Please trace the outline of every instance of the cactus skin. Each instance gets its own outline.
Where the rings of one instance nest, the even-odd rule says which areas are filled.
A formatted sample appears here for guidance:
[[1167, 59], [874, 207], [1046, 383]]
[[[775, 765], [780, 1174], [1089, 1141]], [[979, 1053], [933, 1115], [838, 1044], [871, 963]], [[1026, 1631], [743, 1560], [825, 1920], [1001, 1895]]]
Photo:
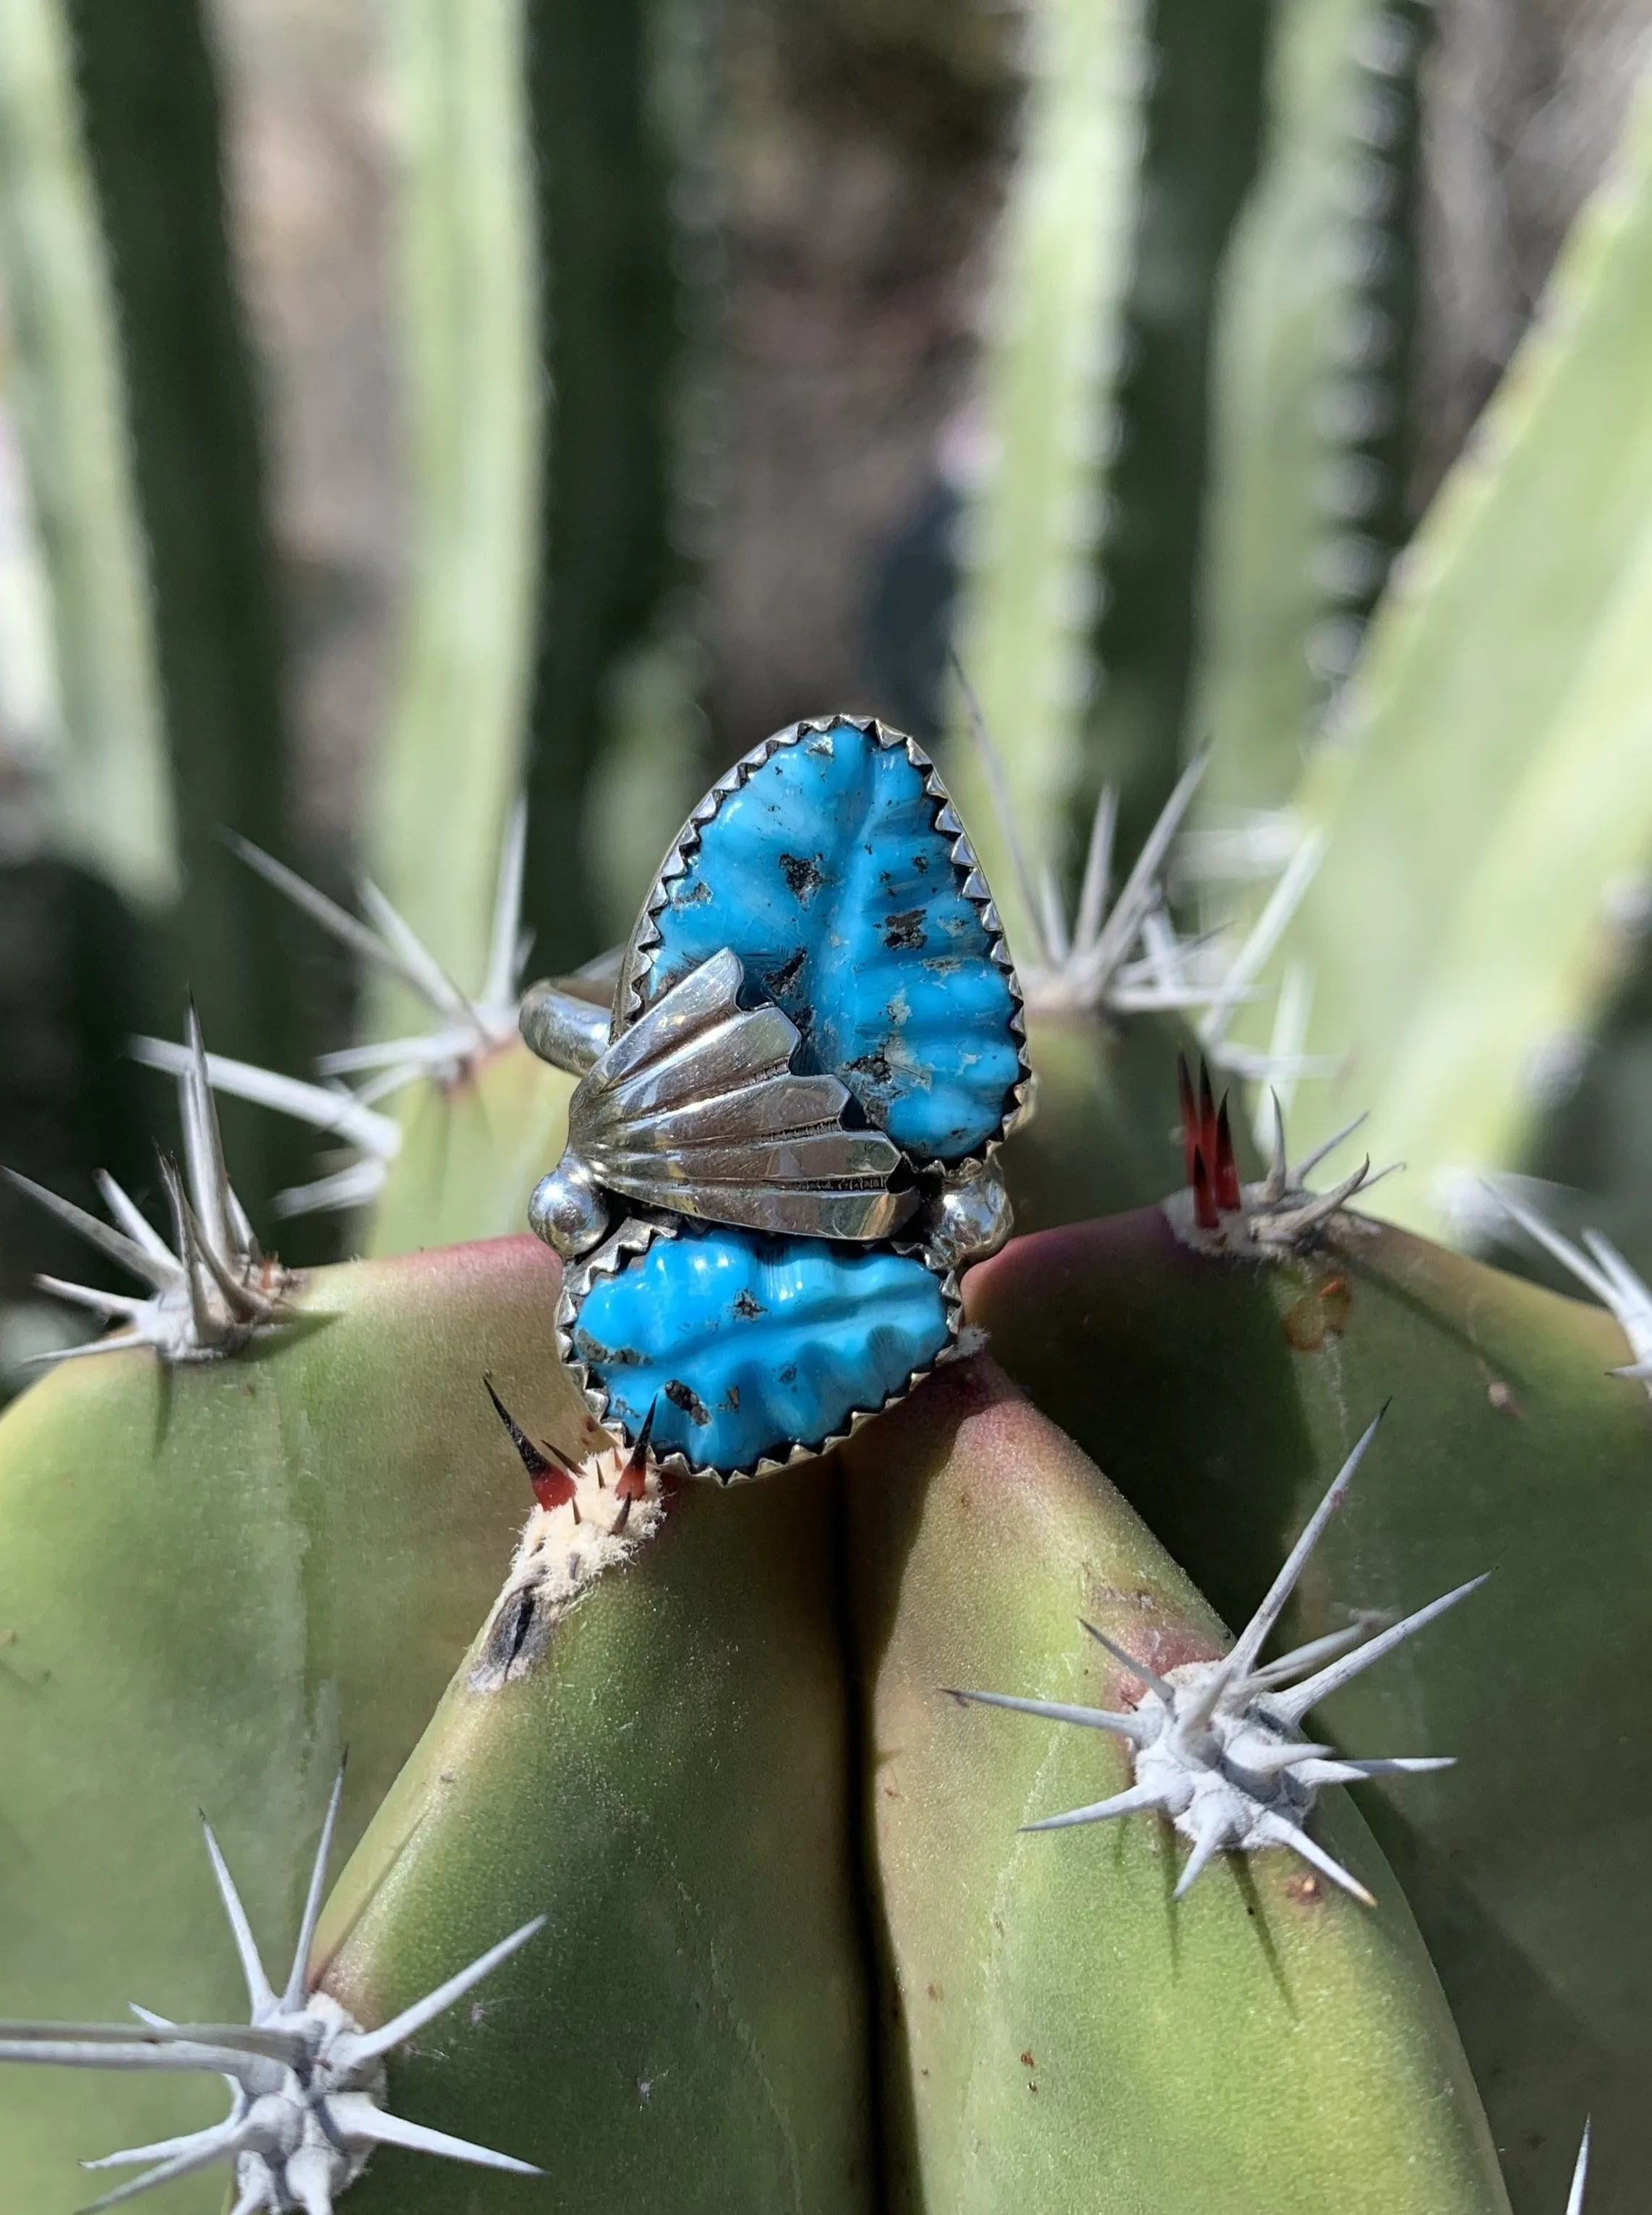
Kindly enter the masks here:
[[[535, 341], [536, 245], [533, 232], [533, 142], [523, 74], [529, 10], [505, 0], [410, 0], [383, 19], [386, 59], [400, 114], [398, 301], [401, 327], [411, 542], [396, 701], [379, 753], [370, 858], [374, 877], [453, 977], [479, 975], [487, 952], [488, 898], [497, 852], [522, 770], [522, 730], [530, 680], [538, 538], [535, 480], [541, 463], [543, 373]], [[374, 984], [375, 998], [399, 1029], [409, 1016], [409, 997]], [[462, 770], [456, 756], [454, 733], [462, 732]]]
[[524, 1194], [560, 1156], [566, 1139], [566, 1110], [575, 1082], [514, 1041], [494, 1049], [451, 1085], [422, 1083], [407, 1096], [401, 1111], [403, 1137], [400, 1151], [389, 1165], [367, 1228], [366, 1252], [381, 1257], [516, 1233], [523, 1220]]
[[383, 2152], [351, 2197], [349, 2215], [435, 2215], [435, 2210], [669, 2207], [674, 2215], [854, 2215], [875, 2205], [866, 2089], [866, 2026], [846, 1788], [849, 1764], [834, 1584], [833, 1475], [823, 1463], [725, 1494], [708, 1484], [685, 1487], [632, 1566], [608, 1571], [555, 1630], [529, 1672], [493, 1690], [472, 1690], [471, 1667], [489, 1643], [484, 1632], [339, 1884], [316, 1942], [326, 1987], [365, 2022], [381, 2022], [415, 1993], [430, 1966], [521, 1899], [551, 1918], [538, 1947], [499, 1971], [474, 2021], [460, 2016], [439, 2042], [391, 2061], [392, 2099], [431, 2126], [469, 2135], [503, 2127], [513, 2151], [547, 2167], [548, 2181], [480, 2199], [474, 2177]]
[[[343, 1838], [352, 1839], [412, 1749], [496, 1583], [529, 1495], [481, 1384], [485, 1370], [533, 1433], [582, 1453], [593, 1428], [554, 1359], [551, 1319], [560, 1279], [554, 1260], [527, 1236], [446, 1253], [317, 1272], [296, 1285], [293, 1323], [236, 1359], [166, 1371], [145, 1352], [73, 1363], [43, 1379], [0, 1418], [0, 1510], [6, 1721], [0, 1879], [0, 2009], [9, 2016], [114, 2017], [136, 1997], [161, 1995], [177, 2014], [223, 2021], [243, 2003], [229, 1949], [200, 1942], [217, 1916], [193, 1810], [210, 1807], [258, 1926], [291, 1929], [327, 1781], [347, 1742], [351, 1757]], [[0, 2210], [6, 2215], [66, 2215], [87, 2197], [73, 2160], [216, 2115], [219, 2089], [62, 2072], [0, 2071]], [[210, 2211], [221, 2188], [202, 2185], [171, 2204]]]
[[142, 533], [124, 411], [116, 310], [107, 248], [100, 235], [75, 88], [71, 28], [58, 0], [26, 0], [9, 9], [0, 59], [0, 255], [14, 353], [7, 377], [24, 441], [49, 590], [54, 681], [65, 750], [56, 797], [57, 831], [69, 853], [95, 868], [132, 904], [153, 907], [177, 896], [176, 844]]
[[1267, 119], [1261, 172], [1233, 234], [1219, 283], [1204, 651], [1192, 732], [1221, 734], [1200, 801], [1214, 820], [1227, 808], [1283, 804], [1357, 649], [1365, 620], [1404, 527], [1408, 342], [1410, 334], [1416, 78], [1426, 33], [1412, 0], [1291, 0], [1276, 11], [1267, 81]]
[[[1059, 833], [1078, 765], [1085, 702], [1091, 686], [1097, 549], [1104, 531], [1111, 447], [1117, 437], [1116, 396], [1142, 148], [1142, 107], [1151, 58], [1141, 0], [1063, 0], [1031, 19], [1035, 44], [1020, 163], [1003, 222], [994, 330], [981, 372], [987, 437], [1000, 455], [974, 500], [958, 635], [960, 660], [980, 694], [988, 728], [1014, 741], [1008, 768], [1013, 813], [1046, 840], [1038, 859], [1062, 862]], [[1031, 922], [976, 764], [957, 748], [948, 758], [948, 778], [963, 816], [982, 834], [978, 850], [1013, 939]]]
[[854, 1587], [866, 1701], [866, 1788], [885, 1943], [886, 2136], [895, 2171], [890, 2205], [902, 2209], [1068, 2211], [1081, 2204], [1182, 2215], [1220, 2206], [1226, 2215], [1507, 2209], [1495, 2157], [1443, 1999], [1399, 1894], [1354, 1813], [1329, 1795], [1316, 1819], [1328, 1845], [1378, 1893], [1377, 1911], [1362, 1909], [1282, 1851], [1225, 1857], [1175, 1906], [1168, 1896], [1185, 1851], [1156, 1819], [1134, 1815], [1098, 1830], [1021, 1837], [1017, 1825], [1124, 1786], [1126, 1757], [1099, 1735], [956, 1706], [938, 1687], [986, 1684], [1116, 1709], [1129, 1678], [1081, 1635], [1080, 1614], [1159, 1669], [1214, 1655], [1226, 1641], [1216, 1617], [1101, 1474], [985, 1359], [950, 1370], [839, 1451], [847, 1471]]
[[1250, 1611], [1372, 1405], [1392, 1390], [1381, 1469], [1332, 1525], [1283, 1635], [1303, 1637], [1339, 1625], [1341, 1607], [1407, 1605], [1424, 1578], [1444, 1583], [1493, 1566], [1493, 1580], [1428, 1649], [1413, 1649], [1326, 1703], [1327, 1733], [1360, 1752], [1398, 1733], [1463, 1758], [1456, 1773], [1361, 1788], [1358, 1796], [1403, 1883], [1455, 2011], [1521, 2215], [1561, 2206], [1580, 2113], [1593, 2108], [1602, 2147], [1593, 2204], [1605, 2215], [1637, 2208], [1652, 2140], [1644, 2103], [1652, 1950], [1643, 1919], [1623, 1911], [1640, 1882], [1652, 1812], [1652, 1765], [1638, 1692], [1649, 1662], [1642, 1571], [1652, 1546], [1652, 1414], [1641, 1385], [1605, 1373], [1625, 1358], [1623, 1332], [1606, 1315], [1386, 1227], [1327, 1242], [1319, 1253], [1269, 1266], [1191, 1254], [1153, 1209], [1019, 1242], [970, 1277], [968, 1307], [1018, 1381], [1075, 1434], [1231, 1617]]
[[[1178, 1053], [1192, 1057], [1196, 1047], [1180, 1017], [1154, 1013], [1124, 1015], [1030, 1012], [1026, 1017], [1027, 1050], [1037, 1079], [1034, 1116], [1006, 1140], [999, 1162], [1022, 1233], [1049, 1229], [1148, 1205], [1172, 1183], [1178, 1171], [1181, 1142], [1167, 1109]], [[1233, 1134], [1242, 1175], [1256, 1175], [1254, 1150], [1241, 1120]]]
[[[1076, 2188], [1163, 2215], [1206, 2209], [1505, 2215], [1495, 2160], [1439, 1990], [1394, 1887], [1351, 1811], [1328, 1808], [1327, 1838], [1380, 1893], [1374, 1914], [1272, 1852], [1208, 1871], [1205, 1893], [1172, 1910], [1166, 1832], [1145, 1818], [1110, 1836], [1020, 1839], [1018, 1822], [1089, 1795], [1120, 1758], [1086, 1733], [1049, 1734], [945, 1699], [946, 1681], [1072, 1682], [1080, 1608], [1163, 1666], [1220, 1650], [1219, 1623], [1099, 1474], [985, 1361], [934, 1379], [829, 1462], [726, 1494], [688, 1486], [631, 1567], [605, 1574], [517, 1681], [474, 1690], [471, 1666], [500, 1647], [486, 1631], [328, 1904], [316, 1950], [327, 1987], [362, 2021], [379, 2021], [501, 1918], [548, 1912], [542, 1943], [499, 1971], [479, 2019], [391, 2065], [391, 2103], [433, 2126], [510, 2144], [552, 2171], [548, 2187], [511, 2186], [511, 2206], [745, 2209], [1072, 2209]], [[352, 2205], [428, 2215], [479, 2206], [474, 2181], [381, 2155]], [[872, 2043], [861, 1993], [875, 1978], [868, 1943], [889, 1948], [892, 1986]], [[883, 2175], [876, 2179], [864, 2107], [868, 2074], [883, 2081]], [[860, 1663], [844, 1676], [844, 1574]]]
[[[1374, 1148], [1410, 1163], [1411, 1175], [1383, 1198], [1382, 1213], [1432, 1235], [1448, 1217], [1454, 1173], [1521, 1166], [1545, 1113], [1576, 1072], [1579, 1041], [1596, 1025], [1630, 952], [1619, 893], [1643, 870], [1652, 832], [1647, 782], [1649, 640], [1652, 640], [1652, 423], [1643, 402], [1652, 343], [1652, 94], [1643, 94], [1611, 175], [1578, 218], [1530, 333], [1393, 578], [1338, 717], [1337, 741], [1315, 752], [1295, 797], [1305, 822], [1328, 833], [1324, 863], [1281, 948], [1315, 972], [1313, 1045], [1346, 1055], [1366, 1091]], [[1345, 1086], [1304, 1094], [1300, 1138], [1314, 1144], [1350, 1112]]]

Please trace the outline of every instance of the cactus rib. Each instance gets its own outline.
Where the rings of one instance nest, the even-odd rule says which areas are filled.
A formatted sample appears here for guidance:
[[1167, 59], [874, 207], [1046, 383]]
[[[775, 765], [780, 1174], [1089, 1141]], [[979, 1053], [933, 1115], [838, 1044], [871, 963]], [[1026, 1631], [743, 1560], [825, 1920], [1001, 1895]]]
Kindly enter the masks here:
[[150, 580], [127, 414], [113, 256], [99, 218], [73, 33], [64, 10], [40, 0], [8, 9], [0, 52], [0, 255], [15, 353], [8, 381], [25, 452], [46, 576], [62, 752], [54, 764], [57, 826], [67, 849], [90, 863], [140, 910], [156, 911], [178, 896], [177, 825], [168, 765]]
[[0, 2023], [0, 2060], [88, 2067], [205, 2071], [225, 2076], [235, 2094], [229, 2116], [205, 2129], [108, 2154], [82, 2164], [95, 2170], [150, 2162], [155, 2165], [91, 2203], [89, 2215], [223, 2162], [231, 2163], [237, 2194], [234, 2215], [330, 2215], [336, 2197], [362, 2174], [376, 2144], [389, 2144], [523, 2175], [542, 2174], [535, 2165], [386, 2113], [382, 2057], [414, 2034], [538, 1933], [547, 1918], [536, 1916], [376, 2029], [365, 2029], [336, 2000], [310, 1985], [308, 1969], [343, 1791], [340, 1768], [324, 1820], [288, 1979], [278, 1995], [270, 1983], [240, 1897], [210, 1824], [204, 1823], [206, 1846], [247, 1985], [251, 2027], [174, 2023], [137, 2008], [138, 2025]]
[[[1382, 1212], [1435, 1237], [1447, 1233], [1460, 1175], [1518, 1169], [1551, 1108], [1574, 1084], [1582, 1043], [1594, 1034], [1631, 957], [1634, 905], [1614, 896], [1643, 871], [1652, 838], [1647, 807], [1647, 641], [1652, 637], [1652, 435], [1642, 396], [1652, 336], [1652, 102], [1643, 96], [1611, 173], [1578, 219], [1520, 352], [1392, 580], [1331, 736], [1307, 761], [1294, 805], [1328, 837], [1326, 871], [1286, 935], [1282, 950], [1312, 960], [1319, 986], [1314, 1032], [1349, 1052], [1370, 1094], [1374, 1130], [1413, 1170]], [[1314, 1103], [1315, 1132], [1334, 1120], [1333, 1102]]]
[[[1107, 536], [1109, 476], [1121, 433], [1117, 399], [1136, 230], [1145, 108], [1154, 54], [1147, 10], [1140, 0], [1065, 1], [1032, 14], [1022, 146], [998, 242], [994, 334], [979, 372], [984, 443], [994, 457], [970, 505], [958, 635], [994, 728], [1016, 727], [1011, 788], [1037, 836], [1055, 833], [1068, 807], [1086, 700], [1096, 676], [1092, 636], [1098, 551]], [[982, 793], [971, 764], [958, 762], [953, 794], [966, 818]], [[980, 856], [989, 878], [997, 877], [1002, 850], [989, 835]], [[1036, 896], [1022, 915], [1005, 907], [1013, 928], [1037, 921]], [[1000, 906], [1020, 893], [1019, 873], [1000, 886]]]
[[1260, 171], [1230, 240], [1217, 287], [1212, 467], [1208, 473], [1201, 658], [1191, 727], [1223, 733], [1221, 758], [1202, 800], [1215, 836], [1236, 811], [1285, 798], [1356, 656], [1370, 607], [1401, 531], [1407, 339], [1414, 260], [1410, 210], [1418, 77], [1427, 53], [1423, 15], [1409, 0], [1294, 0], [1273, 11]]
[[1137, 1708], [1119, 1713], [980, 1691], [952, 1691], [959, 1702], [993, 1705], [1115, 1733], [1131, 1748], [1135, 1780], [1129, 1789], [1099, 1801], [1021, 1826], [1033, 1832], [1070, 1827], [1151, 1809], [1168, 1816], [1193, 1848], [1172, 1893], [1180, 1899], [1220, 1851], [1287, 1845], [1366, 1905], [1376, 1904], [1370, 1892], [1301, 1827], [1323, 1785], [1360, 1782], [1373, 1776], [1425, 1772], [1452, 1765], [1453, 1756], [1343, 1760], [1327, 1746], [1306, 1741], [1297, 1727], [1310, 1709], [1486, 1581], [1478, 1576], [1372, 1636], [1364, 1624], [1312, 1641], [1259, 1667], [1257, 1658], [1377, 1431], [1380, 1413], [1358, 1440], [1239, 1639], [1227, 1655], [1217, 1660], [1184, 1663], [1160, 1677], [1092, 1624], [1082, 1628], [1147, 1688]]
[[113, 1293], [44, 1275], [36, 1279], [42, 1290], [125, 1327], [107, 1335], [53, 1350], [40, 1359], [57, 1359], [149, 1346], [167, 1363], [206, 1360], [235, 1352], [255, 1335], [277, 1327], [284, 1318], [285, 1272], [264, 1255], [228, 1176], [200, 1027], [193, 1005], [187, 1015], [187, 1044], [174, 1052], [184, 1139], [184, 1169], [165, 1157], [160, 1165], [172, 1223], [173, 1245], [167, 1246], [113, 1177], [101, 1172], [99, 1184], [118, 1230], [17, 1172], [7, 1171], [11, 1181], [76, 1230], [104, 1255], [152, 1286], [148, 1298]]

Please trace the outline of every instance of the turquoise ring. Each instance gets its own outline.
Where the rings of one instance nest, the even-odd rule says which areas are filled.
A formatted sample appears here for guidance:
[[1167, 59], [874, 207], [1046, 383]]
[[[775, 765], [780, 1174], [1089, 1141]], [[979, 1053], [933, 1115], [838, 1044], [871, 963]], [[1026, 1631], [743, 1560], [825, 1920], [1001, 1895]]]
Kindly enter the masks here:
[[1012, 1223], [995, 1154], [1027, 1110], [1031, 1088], [1019, 991], [994, 905], [951, 800], [923, 749], [875, 720], [841, 716], [800, 722], [762, 742], [716, 783], [670, 845], [618, 962], [611, 1009], [548, 983], [526, 995], [521, 1028], [534, 1050], [577, 1075], [564, 1157], [535, 1189], [529, 1219], [566, 1265], [557, 1320], [558, 1348], [603, 1424], [633, 1444], [652, 1418], [651, 1448], [666, 1468], [729, 1480], [760, 1475], [828, 1449], [958, 1351], [958, 1272], [1004, 1243]]

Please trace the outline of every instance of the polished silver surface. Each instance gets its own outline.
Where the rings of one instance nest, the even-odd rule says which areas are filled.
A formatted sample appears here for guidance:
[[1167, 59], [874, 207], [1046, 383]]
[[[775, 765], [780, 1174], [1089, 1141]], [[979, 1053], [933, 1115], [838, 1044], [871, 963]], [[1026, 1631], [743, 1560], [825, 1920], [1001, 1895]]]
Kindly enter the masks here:
[[566, 991], [547, 979], [530, 986], [522, 1000], [518, 1021], [523, 1039], [535, 1055], [566, 1072], [580, 1077], [594, 1066], [608, 1046], [611, 1020], [610, 1009]]
[[595, 1248], [608, 1233], [612, 1213], [599, 1187], [578, 1160], [565, 1153], [556, 1169], [541, 1179], [529, 1201], [529, 1227], [566, 1261], [575, 1260]]
[[940, 1272], [958, 1269], [995, 1254], [1006, 1243], [1013, 1227], [1013, 1207], [1002, 1179], [994, 1166], [969, 1163], [946, 1181], [926, 1210], [923, 1256], [927, 1267]]
[[568, 1150], [558, 1175], [575, 1166], [599, 1185], [644, 1206], [762, 1231], [861, 1241], [887, 1238], [910, 1217], [918, 1201], [915, 1190], [890, 1188], [905, 1165], [900, 1150], [880, 1132], [846, 1125], [854, 1098], [838, 1078], [792, 1071], [801, 1034], [780, 1009], [769, 1003], [745, 1010], [738, 1003], [744, 973], [737, 955], [725, 949], [699, 966], [633, 1022], [583, 1079], [570, 1104]]

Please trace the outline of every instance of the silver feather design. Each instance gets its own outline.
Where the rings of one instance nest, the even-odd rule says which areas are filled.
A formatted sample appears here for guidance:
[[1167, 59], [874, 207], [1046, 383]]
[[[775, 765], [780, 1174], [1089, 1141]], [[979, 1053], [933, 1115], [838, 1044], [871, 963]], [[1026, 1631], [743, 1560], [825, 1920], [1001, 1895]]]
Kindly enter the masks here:
[[743, 1010], [737, 1003], [744, 976], [738, 956], [726, 948], [696, 968], [630, 1024], [579, 1083], [570, 1104], [568, 1150], [599, 1184], [639, 1203], [701, 1218], [772, 1232], [861, 1241], [889, 1237], [915, 1210], [917, 1193], [888, 1188], [904, 1157], [881, 1131], [847, 1128], [843, 1119], [853, 1096], [837, 1077], [793, 1071], [802, 1034], [780, 1009], [770, 1003]]

